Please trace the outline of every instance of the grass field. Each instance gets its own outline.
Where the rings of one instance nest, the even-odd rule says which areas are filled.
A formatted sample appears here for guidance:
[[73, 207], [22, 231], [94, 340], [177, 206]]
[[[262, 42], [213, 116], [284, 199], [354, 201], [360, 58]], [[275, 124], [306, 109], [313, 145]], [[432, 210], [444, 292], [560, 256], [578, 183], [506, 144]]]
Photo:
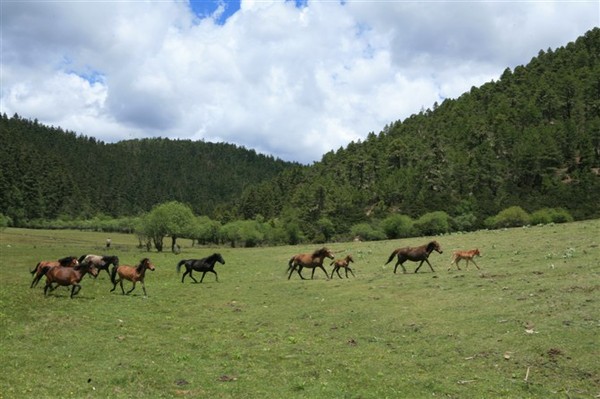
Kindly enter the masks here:
[[[338, 243], [327, 245], [340, 257], [352, 252], [356, 278], [327, 280], [321, 270], [315, 273], [315, 280], [286, 279], [287, 262], [293, 254], [315, 250], [317, 245], [241, 249], [233, 248], [193, 248], [183, 239], [181, 255], [140, 251], [134, 236], [110, 234], [113, 245], [109, 253], [120, 256], [121, 264], [134, 264], [144, 257], [150, 257], [157, 270], [146, 275], [147, 298], [139, 285], [131, 295], [123, 296], [118, 288], [114, 293], [106, 273], [94, 279], [85, 276], [79, 295], [70, 300], [68, 290], [62, 287], [43, 297], [43, 279], [39, 286], [30, 290], [31, 270], [38, 261], [88, 253], [104, 253], [105, 233], [8, 229], [0, 232], [0, 365], [0, 398], [426, 398], [598, 398], [600, 394], [600, 220], [566, 224], [436, 236], [445, 252], [429, 257], [436, 271], [432, 273], [426, 264], [415, 274], [416, 263], [407, 262], [408, 274], [393, 274], [393, 263], [383, 266], [394, 247], [424, 245], [430, 237], [375, 242]], [[227, 265], [216, 265], [220, 283], [209, 273], [202, 284], [182, 283], [175, 266], [180, 259], [204, 257], [220, 251]], [[479, 248], [483, 256], [476, 261], [482, 269], [447, 271], [452, 250]]]

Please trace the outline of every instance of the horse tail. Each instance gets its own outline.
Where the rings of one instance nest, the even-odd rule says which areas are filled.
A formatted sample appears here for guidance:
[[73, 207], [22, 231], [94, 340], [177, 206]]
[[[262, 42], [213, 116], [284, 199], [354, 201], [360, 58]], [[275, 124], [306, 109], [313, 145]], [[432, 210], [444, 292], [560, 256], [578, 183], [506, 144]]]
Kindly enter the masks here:
[[116, 277], [118, 266], [113, 266], [110, 277], [113, 284], [117, 284], [114, 282], [116, 281]]
[[82, 263], [87, 256], [88, 255], [83, 255], [78, 259], [78, 263]]
[[32, 274], [32, 275], [36, 273], [38, 270], [40, 266], [41, 262], [39, 262], [35, 267], [34, 269], [29, 272]]
[[185, 264], [186, 261], [188, 261], [184, 259], [180, 261], [179, 262], [177, 265], [176, 270], [177, 268], [177, 273], [180, 273], [180, 269], [183, 264]]
[[52, 266], [46, 265], [41, 268], [38, 280], [41, 279], [42, 276], [46, 275], [48, 271], [52, 268], [54, 267]]
[[287, 271], [289, 271], [293, 269], [294, 267], [294, 261], [296, 257], [295, 256], [293, 257], [289, 260], [288, 265]]
[[386, 263], [384, 264], [387, 264], [391, 262], [397, 254], [398, 252], [398, 250], [394, 250], [391, 254]]

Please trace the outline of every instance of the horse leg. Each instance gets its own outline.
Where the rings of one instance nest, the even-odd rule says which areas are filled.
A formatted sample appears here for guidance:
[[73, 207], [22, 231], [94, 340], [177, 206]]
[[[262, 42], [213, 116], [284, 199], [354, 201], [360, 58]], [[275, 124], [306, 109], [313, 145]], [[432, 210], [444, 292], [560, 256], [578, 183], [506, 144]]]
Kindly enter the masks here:
[[132, 281], [133, 285], [132, 284], [132, 289], [127, 292], [126, 294], [130, 294], [135, 288], [136, 284], [136, 281]]
[[115, 280], [114, 284], [113, 282], [113, 288], [109, 291], [112, 292], [116, 289], [116, 287], [117, 283], [121, 280]]
[[[323, 269], [323, 271], [325, 274], [327, 278], [327, 280], [329, 280], [329, 276], [325, 269], [323, 265], [321, 265], [319, 266], [322, 271]], [[315, 268], [314, 270], [313, 268], [313, 274], [314, 272]]]
[[45, 287], [44, 288], [44, 294], [46, 297], [47, 293], [47, 292], [49, 288], [51, 285], [51, 283], [46, 283]]
[[349, 270], [353, 276], [354, 278], [355, 276], [355, 275], [350, 267], [348, 267], [347, 270]]
[[145, 284], [143, 280], [139, 281], [141, 282], [145, 298], [146, 296], [147, 298], [147, 293], [145, 288]]
[[72, 298], [80, 292], [81, 286], [78, 284], [73, 284], [72, 290], [71, 291], [71, 295], [70, 297]]
[[311, 281], [314, 277], [314, 275], [316, 268], [312, 268], [311, 277]]
[[213, 272], [211, 273], [215, 274], [216, 281], [218, 282], [219, 280], [218, 281], [218, 276], [216, 272], [217, 271], [211, 270], [208, 271]]
[[107, 273], [109, 277], [110, 280], [110, 273], [108, 269], [108, 267], [105, 268], [107, 269], [104, 269]]
[[478, 266], [474, 260], [475, 259], [471, 259], [471, 260], [475, 266], [476, 266], [478, 270], [480, 270], [479, 266]]
[[403, 262], [398, 261], [395, 266], [394, 271], [395, 274], [398, 266], [399, 264], [402, 268], [403, 269], [403, 273], [406, 273], [406, 270], [404, 266], [403, 267]]
[[301, 271], [303, 267], [304, 266], [298, 265], [297, 273], [298, 273], [301, 278], [301, 279], [305, 280], [306, 278], [303, 277], [301, 273]]
[[196, 283], [198, 283], [198, 281], [194, 278], [192, 274], [192, 270], [190, 268], [189, 274], [190, 278]]
[[125, 293], [123, 285], [123, 279], [120, 279], [119, 281], [120, 287], [122, 291], [122, 295], [125, 295]]
[[417, 272], [424, 262], [428, 262], [427, 263], [431, 269], [433, 273], [434, 271], [435, 273], [435, 271], [430, 263], [427, 258], [423, 259], [415, 271], [416, 274]]
[[[342, 277], [339, 272], [339, 267], [336, 266], [334, 270], [335, 270], [339, 278], [342, 279]], [[333, 271], [332, 273], [332, 279], [333, 277]]]

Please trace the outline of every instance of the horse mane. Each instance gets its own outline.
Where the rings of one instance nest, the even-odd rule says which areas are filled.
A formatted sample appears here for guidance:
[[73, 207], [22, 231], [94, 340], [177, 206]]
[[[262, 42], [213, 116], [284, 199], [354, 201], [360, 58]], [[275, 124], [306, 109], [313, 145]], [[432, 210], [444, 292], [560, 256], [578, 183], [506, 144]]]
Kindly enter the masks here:
[[319, 249], [314, 251], [312, 255], [315, 257], [324, 254], [328, 252], [328, 249], [325, 247], [323, 247]]
[[76, 257], [72, 256], [68, 256], [60, 259], [58, 261], [61, 266], [65, 266], [70, 264]]
[[144, 270], [145, 266], [145, 265], [149, 260], [149, 258], [143, 258], [140, 262], [138, 266], [136, 268], [136, 272], [140, 273]]
[[427, 252], [431, 252], [440, 245], [435, 241], [432, 241], [427, 244]]

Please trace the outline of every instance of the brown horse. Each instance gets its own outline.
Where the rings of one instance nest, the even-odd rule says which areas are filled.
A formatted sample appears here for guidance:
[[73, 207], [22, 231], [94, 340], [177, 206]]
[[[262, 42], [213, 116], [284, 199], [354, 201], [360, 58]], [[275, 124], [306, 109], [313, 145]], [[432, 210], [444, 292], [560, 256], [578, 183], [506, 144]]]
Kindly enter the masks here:
[[355, 276], [352, 270], [349, 265], [349, 264], [354, 262], [352, 256], [348, 254], [345, 258], [336, 260], [330, 263], [332, 264], [329, 265], [334, 265], [334, 267], [331, 273], [331, 278], [333, 278], [334, 274], [335, 271], [340, 278], [342, 278], [339, 272], [340, 267], [341, 269], [342, 267], [345, 271], [346, 278], [348, 278], [348, 272], [349, 270], [354, 277], [356, 277]]
[[387, 265], [397, 255], [398, 259], [394, 269], [395, 274], [399, 264], [402, 268], [405, 274], [406, 270], [403, 264], [406, 260], [414, 261], [415, 262], [420, 261], [419, 265], [414, 272], [417, 273], [423, 262], [427, 262], [433, 272], [436, 272], [428, 260], [430, 254], [434, 250], [441, 254], [444, 252], [436, 241], [432, 241], [427, 244], [417, 247], [412, 247], [400, 248], [393, 251], [386, 263]]
[[473, 262], [479, 271], [480, 269], [474, 260], [474, 256], [481, 256], [478, 248], [473, 250], [463, 251], [454, 251], [453, 254], [451, 264], [447, 271], [451, 270], [453, 264], [456, 264], [457, 270], [461, 270], [458, 264], [462, 259], [466, 260], [466, 269], [468, 270], [469, 261]]
[[30, 286], [31, 289], [36, 286], [45, 272], [43, 274], [42, 271], [43, 267], [54, 267], [58, 266], [67, 267], [75, 267], [79, 265], [77, 258], [73, 256], [69, 256], [60, 259], [57, 261], [42, 261], [38, 263], [34, 269], [30, 272], [34, 277]]
[[[42, 275], [46, 275], [46, 284], [44, 288], [44, 295], [47, 295], [48, 290], [52, 291], [59, 286], [72, 286], [71, 294], [71, 298], [78, 294], [81, 288], [80, 283], [85, 274], [89, 272], [93, 276], [97, 276], [98, 272], [93, 265], [89, 265], [80, 265], [73, 267], [55, 266], [47, 265], [42, 267]], [[53, 286], [54, 282], [58, 285]]]
[[[123, 279], [130, 280], [133, 284], [132, 289], [127, 292], [127, 294], [131, 293], [135, 288], [137, 281], [141, 282], [145, 297], [147, 295], [144, 282], [145, 274], [147, 268], [154, 272], [155, 268], [148, 258], [142, 259], [137, 267], [125, 265], [112, 267], [111, 280], [113, 284], [113, 288], [109, 291], [112, 292], [115, 290], [117, 283], [120, 283], [123, 295], [125, 294], [123, 286]], [[115, 279], [117, 274], [119, 275], [119, 279]]]
[[315, 271], [317, 267], [323, 270], [329, 280], [329, 276], [323, 266], [323, 262], [326, 257], [334, 260], [334, 256], [330, 250], [324, 247], [315, 251], [311, 254], [307, 253], [294, 255], [288, 262], [288, 270], [289, 272], [288, 281], [295, 269], [303, 280], [304, 278], [301, 273], [302, 268], [312, 268], [311, 279], [313, 279]]

